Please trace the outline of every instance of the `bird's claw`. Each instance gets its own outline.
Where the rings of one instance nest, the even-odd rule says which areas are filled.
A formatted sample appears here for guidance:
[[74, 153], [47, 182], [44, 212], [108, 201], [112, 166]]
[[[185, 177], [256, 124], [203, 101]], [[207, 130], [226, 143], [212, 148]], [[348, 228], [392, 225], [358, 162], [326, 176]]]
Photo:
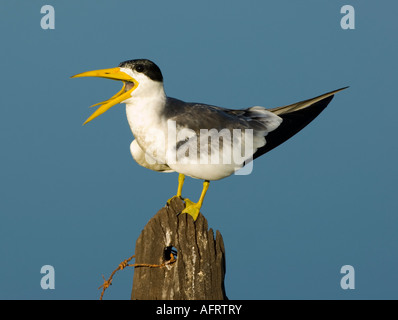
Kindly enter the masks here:
[[172, 200], [176, 198], [182, 199], [181, 198], [181, 196], [177, 195], [173, 196], [172, 198], [168, 199], [166, 205], [169, 206], [170, 206]]
[[184, 199], [186, 205], [185, 209], [180, 213], [185, 213], [191, 215], [194, 220], [195, 221], [196, 221], [200, 211], [201, 206], [197, 203], [192, 202], [192, 201], [187, 198]]

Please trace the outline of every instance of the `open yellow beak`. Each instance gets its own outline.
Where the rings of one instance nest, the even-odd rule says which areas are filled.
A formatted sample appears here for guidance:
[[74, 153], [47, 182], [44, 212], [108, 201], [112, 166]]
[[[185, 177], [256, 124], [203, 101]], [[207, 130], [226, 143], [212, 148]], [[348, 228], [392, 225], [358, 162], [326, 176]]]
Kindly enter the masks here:
[[[124, 83], [122, 89], [115, 95], [109, 99], [91, 106], [92, 107], [99, 105], [101, 106], [82, 124], [84, 125], [105, 112], [113, 106], [131, 97], [131, 93], [137, 88], [139, 83], [133, 78], [121, 70], [117, 66], [117, 68], [104, 69], [85, 72], [73, 76], [70, 78], [85, 77], [100, 77], [115, 80], [123, 81]], [[134, 83], [132, 88], [125, 92], [126, 82]]]

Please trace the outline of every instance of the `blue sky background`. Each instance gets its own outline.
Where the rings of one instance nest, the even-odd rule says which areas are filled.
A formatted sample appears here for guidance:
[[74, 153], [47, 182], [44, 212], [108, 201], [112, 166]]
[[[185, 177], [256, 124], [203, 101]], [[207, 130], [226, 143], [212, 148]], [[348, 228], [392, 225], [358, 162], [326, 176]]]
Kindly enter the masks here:
[[[211, 184], [202, 210], [212, 228], [220, 230], [225, 241], [227, 262], [226, 289], [229, 299], [398, 299], [397, 125], [398, 109], [396, 98], [398, 45], [396, 40], [398, 3], [390, 1], [351, 0], [347, 1], [292, 0], [268, 1], [19, 1], [3, 0], [0, 5], [1, 60], [0, 131], [0, 299], [99, 299], [102, 274], [107, 277], [120, 262], [134, 253], [135, 242], [146, 223], [176, 191], [178, 174], [160, 174], [140, 167], [131, 158], [129, 146], [133, 138], [126, 120], [124, 105], [118, 105], [83, 128], [82, 123], [92, 112], [87, 106], [108, 98], [120, 89], [120, 83], [103, 79], [69, 79], [71, 75], [88, 70], [113, 67], [127, 59], [146, 58], [154, 60], [162, 69], [167, 95], [189, 101], [198, 101], [226, 107], [246, 108], [255, 105], [273, 107], [293, 103], [348, 85], [350, 89], [338, 94], [328, 108], [300, 134], [256, 161], [252, 175], [231, 177]], [[115, 275], [113, 286], [105, 294], [105, 299], [129, 299], [132, 285], [133, 268]], [[353, 5], [356, 11], [356, 30], [342, 30], [340, 8], [346, 4]], [[356, 290], [342, 290], [340, 268], [348, 263], [356, 269]], [[40, 9], [46, 3], [55, 7], [55, 30], [42, 30]], [[55, 290], [42, 290], [40, 268], [47, 264], [55, 267]], [[202, 187], [202, 181], [187, 179], [183, 196], [196, 200]]]

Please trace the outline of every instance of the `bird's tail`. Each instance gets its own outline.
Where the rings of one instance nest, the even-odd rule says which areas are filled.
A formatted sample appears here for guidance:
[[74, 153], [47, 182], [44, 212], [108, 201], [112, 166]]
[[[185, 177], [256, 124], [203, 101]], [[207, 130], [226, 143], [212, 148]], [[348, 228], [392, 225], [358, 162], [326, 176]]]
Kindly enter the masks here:
[[283, 121], [277, 129], [269, 133], [266, 137], [267, 142], [265, 146], [257, 150], [252, 159], [254, 159], [260, 156], [278, 146], [293, 136], [305, 127], [323, 111], [333, 98], [335, 94], [349, 87], [345, 87], [340, 89], [329, 92], [314, 98], [295, 103], [290, 105], [274, 108], [269, 110], [283, 119]]

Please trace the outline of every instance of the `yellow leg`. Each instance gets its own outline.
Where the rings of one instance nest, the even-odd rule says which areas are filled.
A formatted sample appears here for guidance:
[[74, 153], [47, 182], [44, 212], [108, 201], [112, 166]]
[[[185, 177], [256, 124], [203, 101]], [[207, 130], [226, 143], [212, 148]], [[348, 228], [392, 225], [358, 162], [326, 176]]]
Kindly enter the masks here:
[[179, 174], [178, 179], [178, 183], [177, 194], [171, 198], [167, 201], [167, 203], [169, 206], [172, 199], [177, 197], [180, 198], [182, 193], [183, 183], [184, 185], [185, 175], [183, 174]]
[[202, 206], [204, 198], [209, 187], [209, 181], [205, 180], [203, 184], [203, 187], [201, 195], [198, 202], [196, 203], [195, 203], [190, 200], [186, 198], [184, 200], [186, 204], [186, 208], [182, 211], [182, 213], [186, 213], [191, 215], [193, 218], [195, 222]]
[[185, 180], [185, 175], [183, 174], [179, 174], [178, 179], [178, 185], [177, 192], [176, 196], [179, 197], [181, 197], [183, 185]]

